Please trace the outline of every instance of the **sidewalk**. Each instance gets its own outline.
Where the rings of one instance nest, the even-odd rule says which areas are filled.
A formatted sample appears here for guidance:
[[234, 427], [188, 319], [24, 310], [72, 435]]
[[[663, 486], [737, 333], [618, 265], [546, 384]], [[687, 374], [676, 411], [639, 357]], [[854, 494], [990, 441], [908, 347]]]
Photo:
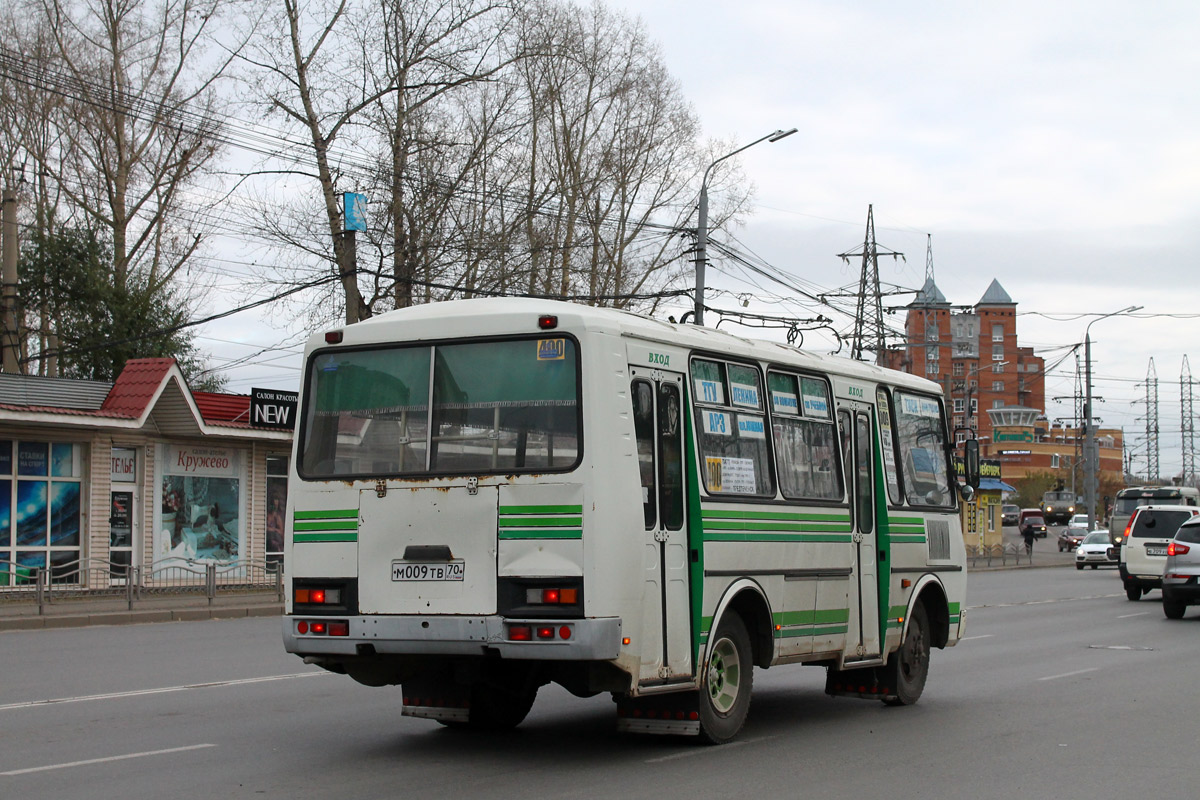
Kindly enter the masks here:
[[135, 601], [131, 610], [126, 599], [110, 596], [57, 599], [45, 605], [41, 614], [35, 600], [0, 600], [0, 632], [6, 631], [80, 627], [102, 625], [117, 625], [270, 616], [282, 615], [283, 608], [274, 591], [219, 595], [210, 602], [203, 594], [183, 594], [152, 596]]

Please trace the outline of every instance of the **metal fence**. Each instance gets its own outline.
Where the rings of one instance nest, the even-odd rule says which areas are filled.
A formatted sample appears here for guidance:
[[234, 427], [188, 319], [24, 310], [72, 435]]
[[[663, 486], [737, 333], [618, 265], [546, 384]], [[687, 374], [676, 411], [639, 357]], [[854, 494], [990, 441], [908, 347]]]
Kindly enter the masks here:
[[181, 596], [206, 597], [210, 607], [219, 596], [227, 594], [273, 594], [280, 603], [284, 597], [282, 563], [259, 560], [243, 560], [215, 563], [178, 559], [149, 569], [120, 564], [101, 559], [82, 559], [45, 568], [26, 566], [0, 559], [0, 609], [6, 603], [36, 603], [39, 614], [45, 614], [46, 606], [54, 602], [84, 598], [124, 598], [130, 611], [142, 600], [149, 597]]
[[1023, 559], [1026, 564], [1032, 563], [1032, 553], [1025, 550], [1024, 545], [1018, 544], [994, 544], [990, 545], [966, 545], [966, 552], [971, 567], [1000, 565], [1004, 566], [1010, 563], [1017, 565], [1021, 564]]

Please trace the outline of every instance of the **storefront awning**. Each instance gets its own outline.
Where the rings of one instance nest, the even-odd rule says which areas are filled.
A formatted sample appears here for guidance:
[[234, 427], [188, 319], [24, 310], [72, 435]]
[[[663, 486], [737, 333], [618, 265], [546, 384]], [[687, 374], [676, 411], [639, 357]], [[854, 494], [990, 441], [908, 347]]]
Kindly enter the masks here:
[[985, 491], [999, 491], [1008, 492], [1017, 491], [1014, 487], [998, 479], [992, 478], [981, 478], [979, 489]]

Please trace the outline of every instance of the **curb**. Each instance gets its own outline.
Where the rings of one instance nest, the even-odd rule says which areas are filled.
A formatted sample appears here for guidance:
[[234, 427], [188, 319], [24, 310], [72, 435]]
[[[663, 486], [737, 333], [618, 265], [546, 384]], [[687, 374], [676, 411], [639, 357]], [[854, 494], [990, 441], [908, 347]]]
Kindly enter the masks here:
[[282, 615], [283, 608], [281, 604], [233, 606], [125, 611], [20, 616], [0, 618], [0, 632], [141, 624], [278, 616]]

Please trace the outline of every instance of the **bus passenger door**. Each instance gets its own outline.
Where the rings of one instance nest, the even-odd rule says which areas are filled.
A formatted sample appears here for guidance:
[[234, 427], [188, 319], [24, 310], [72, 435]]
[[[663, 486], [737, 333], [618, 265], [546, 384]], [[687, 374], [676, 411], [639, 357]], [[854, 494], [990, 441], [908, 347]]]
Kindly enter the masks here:
[[876, 522], [872, 422], [867, 411], [841, 409], [839, 413], [844, 459], [847, 471], [847, 486], [851, 494], [851, 513], [853, 525], [853, 558], [854, 576], [851, 587], [851, 625], [857, 624], [857, 635], [848, 638], [846, 660], [872, 659], [881, 654], [878, 599], [878, 556]]
[[644, 574], [640, 683], [652, 683], [692, 676], [692, 667], [688, 580], [689, 568], [685, 516], [685, 507], [682, 375], [631, 367], [631, 392], [639, 464], [645, 535], [641, 565]]

